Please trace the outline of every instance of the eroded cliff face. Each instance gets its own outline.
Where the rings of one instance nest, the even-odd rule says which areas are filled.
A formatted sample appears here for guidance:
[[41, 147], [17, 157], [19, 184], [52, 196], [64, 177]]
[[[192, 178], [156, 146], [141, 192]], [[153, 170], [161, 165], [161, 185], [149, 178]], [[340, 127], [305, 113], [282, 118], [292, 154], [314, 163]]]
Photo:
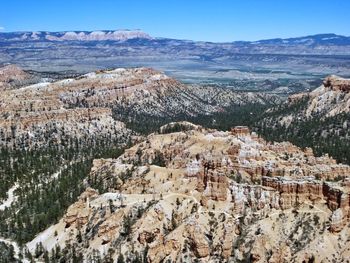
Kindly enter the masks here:
[[296, 180], [280, 177], [262, 177], [262, 185], [265, 186], [270, 187], [278, 191], [280, 196], [279, 200], [280, 208], [285, 209], [295, 208], [299, 205], [307, 202], [312, 204], [324, 202], [332, 212], [330, 220], [330, 228], [331, 232], [340, 232], [349, 221], [350, 217], [349, 210], [350, 212], [350, 189], [347, 180], [339, 183], [324, 182], [310, 178], [300, 178]]
[[[315, 157], [310, 149], [303, 150], [289, 143], [267, 143], [245, 127], [239, 127], [228, 133], [187, 124], [186, 131], [166, 134], [152, 134], [128, 150], [117, 159], [96, 159], [86, 184], [99, 189], [100, 193], [89, 187], [75, 204], [71, 206], [60, 222], [45, 231], [27, 245], [30, 250], [35, 250], [35, 244], [41, 241], [48, 251], [58, 244], [63, 247], [70, 243], [75, 245], [77, 251], [82, 251], [87, 262], [95, 249], [103, 257], [110, 256], [115, 259], [121, 254], [130, 261], [137, 255], [148, 262], [190, 262], [196, 258], [204, 262], [249, 260], [253, 262], [320, 262], [344, 261], [349, 255], [350, 245], [348, 241], [349, 225], [349, 166], [336, 164], [329, 156]], [[336, 182], [329, 182], [328, 178], [341, 178]]]

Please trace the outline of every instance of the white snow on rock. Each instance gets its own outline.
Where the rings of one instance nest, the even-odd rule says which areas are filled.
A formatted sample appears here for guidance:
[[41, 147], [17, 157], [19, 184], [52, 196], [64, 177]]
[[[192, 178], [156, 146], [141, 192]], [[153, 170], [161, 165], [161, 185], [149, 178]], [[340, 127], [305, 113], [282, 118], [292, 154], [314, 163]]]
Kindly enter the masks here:
[[76, 32], [72, 31], [66, 32], [62, 35], [53, 34], [48, 32], [45, 37], [47, 40], [54, 41], [65, 41], [69, 40], [78, 41], [89, 41], [112, 40], [121, 41], [138, 38], [145, 39], [153, 39], [150, 35], [139, 30], [118, 30], [114, 31], [104, 31], [80, 32]]
[[16, 197], [14, 194], [14, 191], [18, 188], [18, 184], [17, 183], [9, 189], [7, 193], [8, 197], [7, 199], [0, 204], [0, 210], [5, 210], [6, 207], [10, 207], [13, 202], [15, 201]]

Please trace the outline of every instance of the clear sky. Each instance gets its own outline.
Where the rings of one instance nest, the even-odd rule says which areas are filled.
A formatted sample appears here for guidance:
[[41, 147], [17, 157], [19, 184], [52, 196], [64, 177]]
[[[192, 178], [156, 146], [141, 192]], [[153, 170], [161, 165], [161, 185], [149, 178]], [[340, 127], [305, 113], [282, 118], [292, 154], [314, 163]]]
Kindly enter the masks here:
[[335, 33], [350, 36], [350, 0], [197, 0], [94, 0], [0, 0], [0, 31], [57, 31], [80, 30], [125, 29], [140, 29], [155, 37], [165, 37], [183, 39], [214, 41], [255, 40], [278, 37], [291, 37], [322, 33]]

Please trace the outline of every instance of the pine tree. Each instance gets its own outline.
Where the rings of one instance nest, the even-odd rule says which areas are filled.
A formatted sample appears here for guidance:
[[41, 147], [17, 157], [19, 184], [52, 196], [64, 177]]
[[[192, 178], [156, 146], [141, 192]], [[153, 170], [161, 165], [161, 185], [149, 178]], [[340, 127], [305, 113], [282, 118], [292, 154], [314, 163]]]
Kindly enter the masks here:
[[120, 253], [117, 259], [117, 263], [125, 263], [124, 257], [123, 254]]

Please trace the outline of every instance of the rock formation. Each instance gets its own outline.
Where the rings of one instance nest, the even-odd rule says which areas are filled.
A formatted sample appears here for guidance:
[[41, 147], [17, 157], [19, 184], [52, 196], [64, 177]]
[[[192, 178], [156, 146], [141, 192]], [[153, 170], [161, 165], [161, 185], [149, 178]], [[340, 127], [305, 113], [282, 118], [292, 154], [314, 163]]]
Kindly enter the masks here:
[[245, 136], [250, 135], [250, 132], [248, 127], [244, 126], [237, 126], [233, 128], [232, 127], [231, 132], [232, 134], [238, 136]]
[[[130, 261], [136, 252], [149, 262], [185, 262], [190, 259], [197, 259], [205, 262], [222, 261], [235, 262], [245, 260], [253, 262], [300, 262], [313, 259], [328, 262], [335, 258], [341, 261], [346, 259], [350, 244], [343, 238], [349, 230], [349, 166], [335, 164], [328, 156], [315, 157], [310, 149], [303, 150], [289, 143], [268, 143], [254, 134], [244, 131], [244, 136], [197, 127], [172, 133], [152, 134], [126, 151], [117, 159], [95, 159], [89, 178], [84, 182], [94, 188], [97, 181], [101, 194], [89, 187], [82, 195], [77, 202], [70, 207], [61, 221], [45, 231], [27, 245], [32, 252], [39, 240], [47, 247], [45, 240], [51, 239], [56, 230], [61, 238], [56, 242], [62, 246], [73, 243], [77, 244], [77, 250], [89, 256], [93, 250], [113, 249], [112, 259], [116, 260], [120, 252]], [[338, 181], [329, 181], [329, 170], [335, 178], [343, 178]], [[75, 236], [81, 236], [82, 242], [77, 243]]]
[[346, 92], [346, 93], [350, 92], [350, 79], [347, 79], [341, 78], [333, 75], [328, 77], [323, 81], [323, 85], [331, 90], [338, 91]]
[[322, 182], [311, 178], [290, 179], [282, 177], [262, 177], [262, 185], [276, 189], [280, 195], [280, 205], [282, 209], [287, 209], [295, 207], [299, 204], [305, 203], [307, 201], [311, 203], [316, 203], [322, 201], [324, 201], [332, 212], [331, 221], [331, 230], [335, 232], [340, 231], [350, 217], [349, 210], [350, 212], [350, 188], [345, 185], [337, 183]]

